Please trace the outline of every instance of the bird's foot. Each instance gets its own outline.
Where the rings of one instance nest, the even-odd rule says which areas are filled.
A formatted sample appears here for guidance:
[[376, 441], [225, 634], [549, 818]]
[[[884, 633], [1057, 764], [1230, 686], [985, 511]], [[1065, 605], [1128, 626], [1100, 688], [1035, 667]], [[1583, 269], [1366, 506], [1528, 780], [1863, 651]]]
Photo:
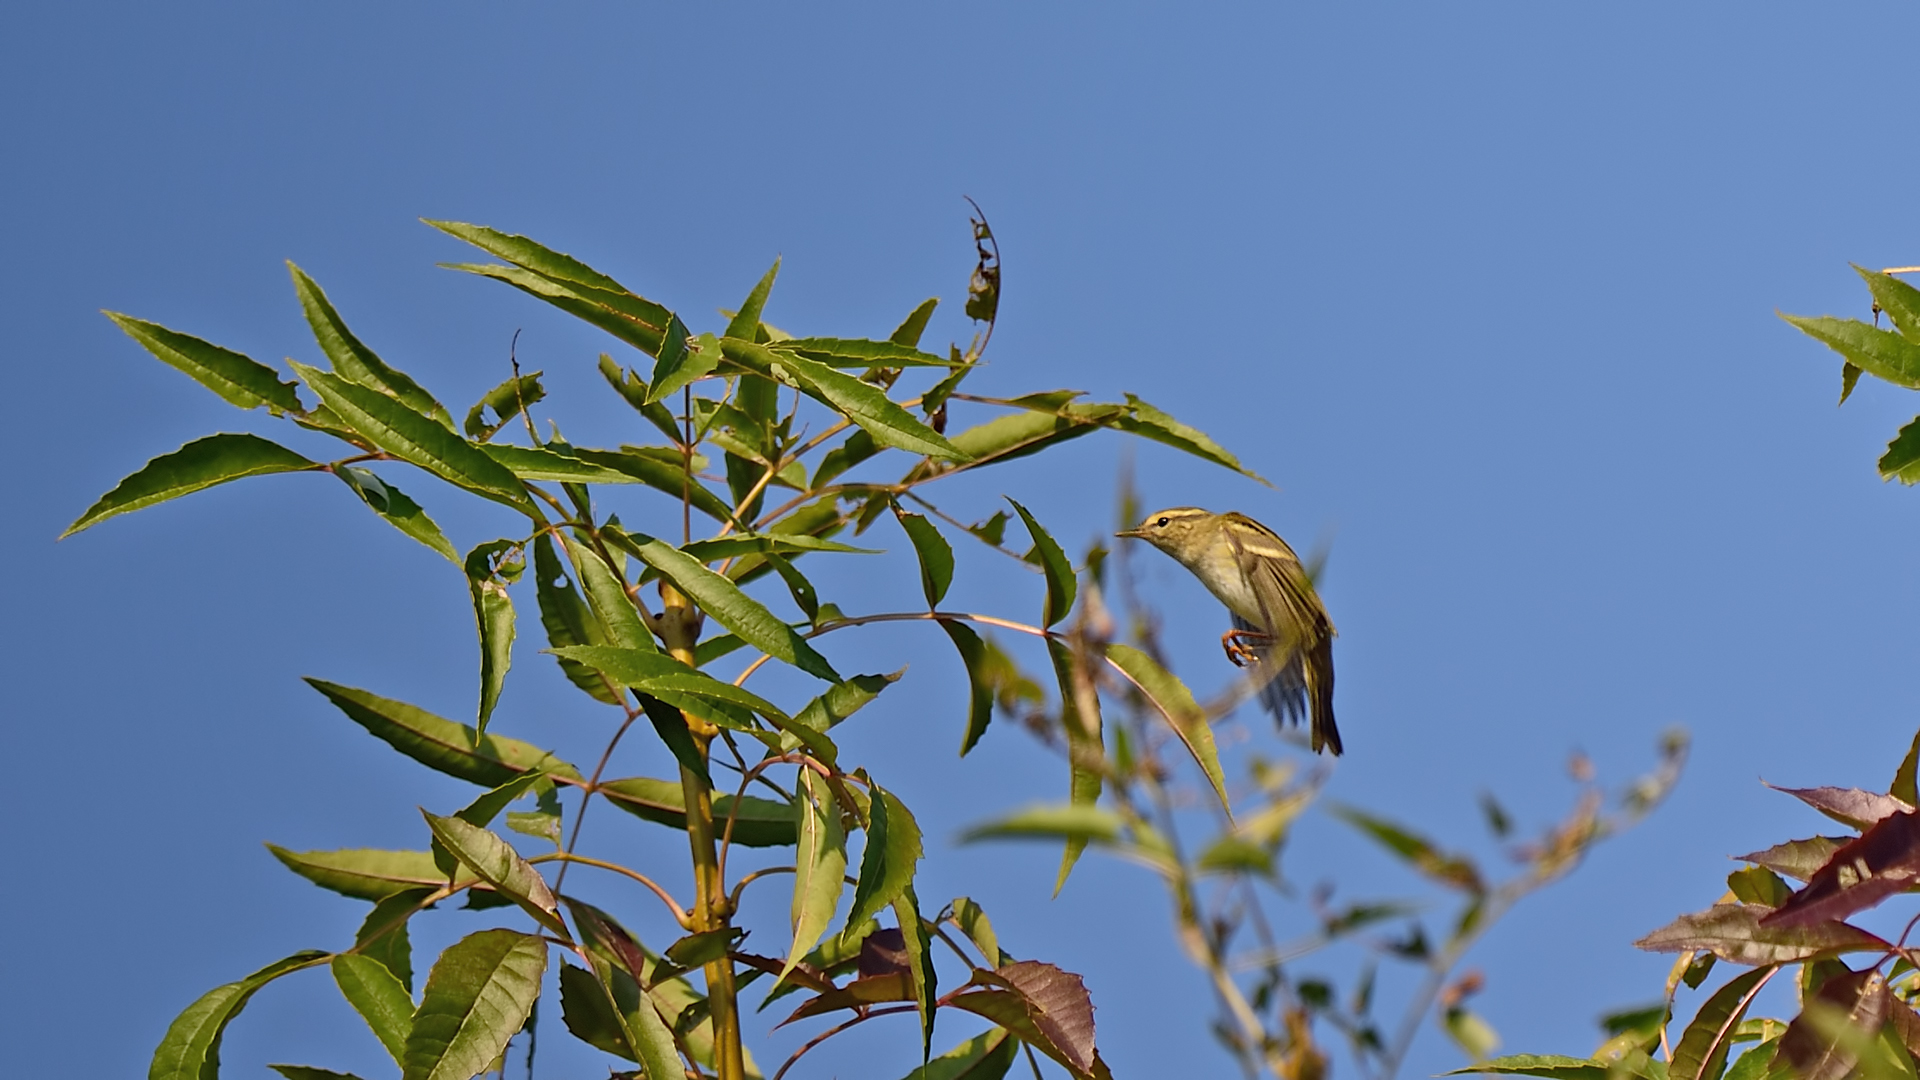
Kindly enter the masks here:
[[1259, 659], [1257, 647], [1271, 642], [1271, 635], [1255, 631], [1235, 629], [1221, 634], [1221, 643], [1229, 661], [1239, 668]]

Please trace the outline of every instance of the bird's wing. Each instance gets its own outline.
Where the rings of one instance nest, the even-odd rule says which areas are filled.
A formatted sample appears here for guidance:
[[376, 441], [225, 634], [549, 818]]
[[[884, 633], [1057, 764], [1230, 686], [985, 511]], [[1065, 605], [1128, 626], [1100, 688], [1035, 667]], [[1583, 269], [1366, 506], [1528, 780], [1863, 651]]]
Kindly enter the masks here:
[[1261, 628], [1272, 637], [1278, 654], [1289, 658], [1313, 638], [1333, 633], [1328, 620], [1297, 557], [1281, 538], [1256, 522], [1246, 519], [1260, 534], [1257, 540], [1243, 541], [1229, 532], [1235, 556], [1260, 608], [1265, 626]]

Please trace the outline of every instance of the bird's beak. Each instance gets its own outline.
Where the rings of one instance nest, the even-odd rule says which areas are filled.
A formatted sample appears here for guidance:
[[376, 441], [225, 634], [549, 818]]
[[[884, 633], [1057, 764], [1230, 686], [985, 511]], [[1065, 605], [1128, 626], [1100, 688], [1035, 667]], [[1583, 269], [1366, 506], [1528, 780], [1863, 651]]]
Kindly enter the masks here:
[[1142, 529], [1135, 529], [1120, 531], [1113, 534], [1117, 538], [1143, 538], [1144, 534]]

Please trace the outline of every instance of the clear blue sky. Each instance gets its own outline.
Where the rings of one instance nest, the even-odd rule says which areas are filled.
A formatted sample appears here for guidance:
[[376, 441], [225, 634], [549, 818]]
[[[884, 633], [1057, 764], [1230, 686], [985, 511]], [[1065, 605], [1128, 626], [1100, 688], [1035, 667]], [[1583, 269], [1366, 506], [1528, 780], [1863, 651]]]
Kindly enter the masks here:
[[[1491, 980], [1480, 1005], [1513, 1050], [1588, 1052], [1600, 1011], [1656, 997], [1666, 960], [1632, 951], [1635, 936], [1718, 895], [1727, 855], [1819, 829], [1818, 819], [1756, 782], [1883, 785], [1920, 716], [1912, 649], [1920, 494], [1878, 482], [1871, 462], [1920, 401], [1875, 382], [1837, 411], [1838, 361], [1772, 312], [1864, 314], [1864, 290], [1846, 266], [1920, 263], [1911, 195], [1920, 155], [1902, 124], [1920, 18], [1908, 4], [1581, 5], [796, 5], [334, 6], [241, 4], [10, 5], [0, 16], [0, 198], [8, 246], [0, 283], [13, 406], [0, 434], [11, 476], [4, 712], [17, 777], [4, 794], [16, 864], [1, 902], [12, 934], [0, 1027], [20, 1075], [138, 1075], [170, 1017], [200, 992], [298, 948], [343, 941], [361, 908], [289, 876], [260, 847], [420, 846], [414, 802], [465, 800], [366, 738], [296, 680], [312, 673], [460, 714], [471, 705], [473, 655], [463, 583], [319, 479], [286, 476], [205, 494], [53, 544], [60, 529], [126, 472], [200, 434], [258, 425], [147, 356], [96, 313], [126, 310], [270, 360], [313, 358], [282, 264], [291, 257], [322, 281], [364, 339], [454, 403], [497, 383], [512, 331], [584, 439], [621, 437], [624, 418], [590, 371], [603, 340], [500, 286], [433, 268], [469, 255], [415, 218], [472, 220], [539, 237], [693, 316], [734, 304], [777, 253], [786, 265], [767, 318], [798, 330], [883, 333], [924, 296], [949, 298], [937, 341], [967, 333], [956, 313], [969, 261], [962, 194], [980, 200], [1003, 241], [1007, 292], [986, 389], [1130, 390], [1205, 428], [1280, 486], [1276, 492], [1145, 445], [1135, 453], [1146, 500], [1247, 510], [1306, 547], [1332, 545], [1325, 595], [1339, 626], [1340, 714], [1348, 745], [1331, 790], [1464, 844], [1479, 836], [1474, 797], [1490, 788], [1533, 825], [1562, 808], [1566, 754], [1583, 747], [1615, 783], [1646, 766], [1658, 731], [1680, 722], [1697, 738], [1685, 784], [1659, 816], [1505, 925], [1473, 958]], [[915, 665], [856, 745], [881, 776], [926, 764], [904, 788], [941, 846], [922, 895], [979, 894], [1011, 946], [1087, 974], [1117, 1075], [1197, 1075], [1227, 1068], [1203, 1028], [1209, 992], [1168, 943], [1165, 905], [1143, 872], [1093, 859], [1053, 902], [1050, 851], [944, 848], [964, 823], [1060, 790], [1059, 767], [1008, 728], [960, 764], [953, 661], [940, 641], [903, 633], [836, 644], [843, 668]], [[380, 1053], [318, 974], [267, 992], [229, 1036], [229, 1076], [260, 1076], [268, 1059], [377, 1070]], [[1075, 549], [1109, 524], [1120, 438], [1094, 437], [1044, 471], [1008, 471], [967, 493], [980, 514], [1002, 490], [1035, 507]], [[593, 729], [526, 644], [496, 723], [572, 751]], [[1290, 850], [1290, 873], [1379, 896], [1411, 884], [1337, 825], [1319, 821]], [[1149, 576], [1196, 684], [1223, 679], [1213, 603], [1168, 563]], [[825, 1057], [812, 1075], [898, 1075], [914, 1040], [899, 1030], [857, 1044], [885, 1066]], [[671, 857], [670, 835], [603, 820], [604, 842]], [[988, 580], [974, 603], [1025, 614], [1036, 585]], [[488, 526], [437, 490], [433, 509], [462, 545]], [[1459, 1064], [1438, 1036], [1422, 1039], [1410, 1077]], [[594, 1075], [554, 1037], [548, 1075]]]

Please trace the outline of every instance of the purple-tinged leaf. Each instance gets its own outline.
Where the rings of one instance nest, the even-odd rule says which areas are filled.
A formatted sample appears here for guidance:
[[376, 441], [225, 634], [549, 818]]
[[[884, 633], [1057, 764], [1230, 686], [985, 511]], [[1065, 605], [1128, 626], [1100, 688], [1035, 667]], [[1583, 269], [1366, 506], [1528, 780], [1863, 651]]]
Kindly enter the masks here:
[[1844, 919], [1920, 882], [1920, 813], [1908, 811], [1891, 814], [1872, 826], [1861, 837], [1839, 848], [1799, 892], [1761, 921], [1766, 927], [1797, 927]]
[[1775, 787], [1774, 789], [1794, 796], [1831, 818], [1858, 829], [1865, 829], [1894, 813], [1914, 810], [1913, 806], [1889, 795], [1855, 789], [1824, 786], [1802, 789]]
[[976, 971], [972, 984], [1002, 986], [1006, 989], [977, 990], [955, 996], [947, 1003], [991, 1020], [1066, 1067], [1079, 1080], [1097, 1080], [1111, 1076], [1095, 1047], [1092, 1003], [1079, 976], [1069, 974], [1052, 965], [1034, 961], [1022, 961], [990, 971]]
[[1842, 1034], [1850, 1028], [1869, 1038], [1877, 1033], [1888, 1017], [1889, 995], [1884, 980], [1876, 969], [1871, 968], [1828, 979], [1783, 1036], [1776, 1051], [1775, 1064], [1791, 1064], [1796, 1080], [1840, 1080], [1851, 1072], [1860, 1059]]
[[1740, 861], [1752, 863], [1801, 881], [1807, 881], [1830, 860], [1834, 852], [1847, 843], [1850, 838], [1817, 836], [1805, 839], [1789, 841], [1764, 850], [1735, 857]]
[[1731, 980], [1717, 991], [1703, 1004], [1674, 1049], [1669, 1067], [1670, 1080], [1718, 1080], [1724, 1067], [1734, 1034], [1752, 1000], [1779, 969], [1773, 966], [1765, 966], [1742, 974]]
[[1769, 908], [1746, 904], [1718, 904], [1702, 912], [1687, 914], [1634, 943], [1637, 948], [1657, 952], [1707, 951], [1726, 961], [1751, 966], [1781, 964], [1862, 951], [1886, 951], [1890, 943], [1866, 931], [1842, 922], [1827, 922], [1804, 926], [1781, 927], [1760, 925]]

